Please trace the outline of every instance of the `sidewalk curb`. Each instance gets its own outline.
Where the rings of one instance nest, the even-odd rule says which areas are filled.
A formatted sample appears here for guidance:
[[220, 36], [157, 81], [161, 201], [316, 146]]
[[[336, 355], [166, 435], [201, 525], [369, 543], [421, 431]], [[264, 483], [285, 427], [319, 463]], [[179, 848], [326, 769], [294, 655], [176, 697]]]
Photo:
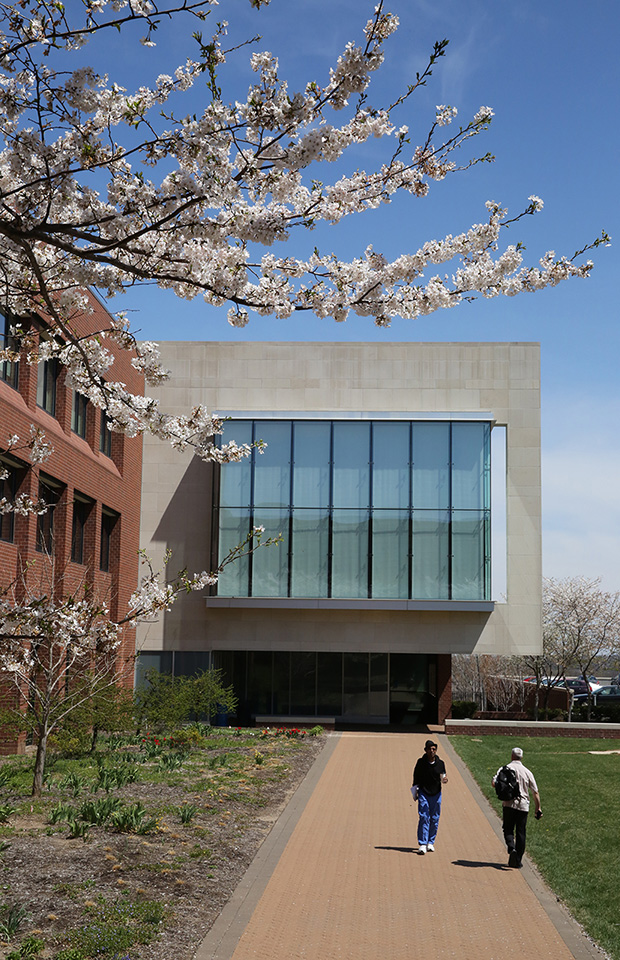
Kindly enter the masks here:
[[[555, 894], [547, 885], [526, 853], [520, 874], [528, 885], [544, 910], [560, 936], [576, 960], [600, 960], [608, 955], [592, 941]], [[450, 742], [447, 734], [439, 734], [444, 753], [458, 770], [475, 800], [503, 847], [504, 843], [500, 818], [491, 806], [467, 767], [461, 759]]]

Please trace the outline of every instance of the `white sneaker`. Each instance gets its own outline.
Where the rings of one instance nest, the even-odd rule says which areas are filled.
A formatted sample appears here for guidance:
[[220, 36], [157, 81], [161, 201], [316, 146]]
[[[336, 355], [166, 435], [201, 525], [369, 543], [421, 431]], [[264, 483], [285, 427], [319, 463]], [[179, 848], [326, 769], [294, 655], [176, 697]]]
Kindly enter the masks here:
[[428, 852], [434, 852], [434, 844], [430, 843], [429, 843], [426, 848]]
[[418, 853], [422, 855], [427, 853], [426, 852], [427, 850], [427, 846], [423, 844], [422, 844], [420, 845], [419, 846]]

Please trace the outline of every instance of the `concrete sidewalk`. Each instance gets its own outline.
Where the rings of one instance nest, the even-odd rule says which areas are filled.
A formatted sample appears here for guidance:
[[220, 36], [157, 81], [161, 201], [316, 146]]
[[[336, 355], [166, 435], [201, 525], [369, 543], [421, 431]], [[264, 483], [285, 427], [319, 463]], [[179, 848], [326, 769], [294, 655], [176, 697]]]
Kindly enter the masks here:
[[[196, 953], [196, 960], [402, 960], [419, 955], [426, 960], [455, 957], [459, 960], [571, 960], [589, 960], [600, 955], [559, 906], [529, 864], [521, 870], [509, 869], [498, 821], [444, 737], [433, 735], [448, 769], [449, 783], [445, 786], [436, 852], [419, 857], [416, 842], [417, 809], [409, 792], [414, 761], [422, 754], [426, 733], [346, 733], [331, 737], [323, 753], [267, 838], [237, 891]], [[532, 819], [528, 829], [538, 828]]]

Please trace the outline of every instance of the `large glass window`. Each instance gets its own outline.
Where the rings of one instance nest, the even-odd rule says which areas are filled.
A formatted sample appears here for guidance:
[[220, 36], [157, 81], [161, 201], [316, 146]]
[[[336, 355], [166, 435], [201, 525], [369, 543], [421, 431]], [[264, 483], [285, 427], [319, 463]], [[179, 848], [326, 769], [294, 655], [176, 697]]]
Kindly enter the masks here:
[[219, 561], [258, 525], [265, 526], [265, 536], [283, 535], [279, 546], [263, 547], [226, 568], [218, 581], [219, 596], [363, 599], [488, 599], [490, 587], [490, 423], [474, 421], [378, 421], [279, 420], [237, 421], [228, 428], [237, 441], [256, 445], [250, 457], [240, 463], [222, 465], [219, 489]]

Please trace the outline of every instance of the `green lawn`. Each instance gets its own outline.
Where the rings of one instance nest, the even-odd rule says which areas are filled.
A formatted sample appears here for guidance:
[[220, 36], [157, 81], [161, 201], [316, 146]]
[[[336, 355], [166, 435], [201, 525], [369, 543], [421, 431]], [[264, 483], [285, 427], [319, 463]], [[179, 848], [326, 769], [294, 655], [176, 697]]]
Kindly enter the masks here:
[[499, 814], [500, 807], [490, 781], [500, 765], [509, 761], [511, 746], [521, 746], [524, 751], [523, 763], [533, 772], [538, 784], [544, 816], [539, 823], [531, 815], [528, 819], [527, 851], [550, 886], [594, 940], [616, 960], [620, 960], [620, 754], [603, 755], [589, 752], [620, 749], [619, 740], [485, 736], [478, 738], [451, 736], [449, 740]]

